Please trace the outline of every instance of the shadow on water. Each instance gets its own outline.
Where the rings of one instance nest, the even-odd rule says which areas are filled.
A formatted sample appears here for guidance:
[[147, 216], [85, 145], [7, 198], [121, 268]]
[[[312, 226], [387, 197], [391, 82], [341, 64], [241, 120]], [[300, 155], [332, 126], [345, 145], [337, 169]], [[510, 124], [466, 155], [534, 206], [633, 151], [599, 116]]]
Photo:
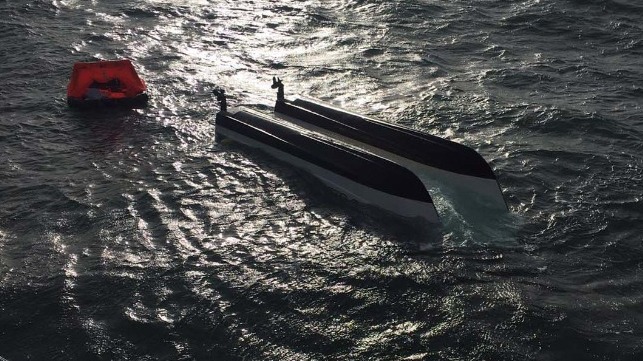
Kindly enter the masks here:
[[136, 124], [142, 115], [135, 110], [116, 108], [99, 108], [95, 109], [79, 110], [70, 109], [69, 114], [70, 120], [75, 123], [81, 131], [86, 131], [86, 134], [80, 137], [84, 149], [97, 153], [108, 153], [121, 148], [123, 145], [123, 138], [133, 133], [138, 131]]
[[355, 201], [334, 190], [329, 188], [316, 179], [309, 175], [302, 176], [309, 178], [310, 189], [316, 189], [310, 197], [317, 198], [324, 202], [324, 207], [337, 214], [345, 214], [349, 220], [348, 226], [364, 230], [383, 238], [394, 238], [399, 243], [410, 250], [415, 250], [425, 244], [435, 245], [440, 244], [445, 231], [444, 224], [430, 223], [420, 218], [407, 218], [376, 207]]

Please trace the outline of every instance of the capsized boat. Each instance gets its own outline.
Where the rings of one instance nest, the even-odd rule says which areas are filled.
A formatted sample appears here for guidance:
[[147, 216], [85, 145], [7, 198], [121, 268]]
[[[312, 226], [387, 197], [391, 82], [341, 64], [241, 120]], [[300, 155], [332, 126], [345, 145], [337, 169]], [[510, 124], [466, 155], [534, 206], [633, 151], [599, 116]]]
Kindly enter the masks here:
[[130, 60], [110, 60], [112, 61], [78, 62], [74, 64], [71, 78], [67, 88], [67, 102], [70, 107], [87, 108], [110, 106], [116, 106], [128, 108], [142, 108], [146, 106], [149, 98], [145, 82], [137, 74]]
[[428, 178], [438, 180], [450, 186], [465, 190], [471, 194], [481, 197], [491, 208], [507, 210], [507, 205], [496, 177], [490, 166], [478, 152], [464, 145], [399, 125], [370, 118], [341, 109], [312, 98], [296, 98], [292, 100], [285, 99], [283, 85], [280, 79], [273, 78], [273, 88], [278, 88], [277, 99], [274, 110], [276, 116], [304, 128], [327, 135], [331, 137], [356, 146], [384, 157], [408, 168], [423, 179]]
[[267, 114], [243, 108], [233, 112], [228, 112], [224, 91], [218, 90], [216, 94], [219, 101], [221, 110], [217, 113], [215, 121], [215, 131], [219, 139], [228, 138], [251, 147], [256, 148], [278, 159], [308, 172], [330, 187], [344, 194], [349, 198], [371, 205], [410, 219], [420, 219], [434, 223], [439, 223], [438, 215], [431, 198], [423, 183], [409, 170], [391, 161], [370, 153], [335, 143], [309, 132], [303, 132]]

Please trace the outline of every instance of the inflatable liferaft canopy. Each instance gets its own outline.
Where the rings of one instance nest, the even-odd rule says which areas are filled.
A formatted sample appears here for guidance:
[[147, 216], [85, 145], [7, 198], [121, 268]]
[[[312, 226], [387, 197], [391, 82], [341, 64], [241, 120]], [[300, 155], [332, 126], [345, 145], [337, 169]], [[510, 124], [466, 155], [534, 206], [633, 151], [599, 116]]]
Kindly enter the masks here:
[[112, 61], [84, 62], [78, 62], [74, 64], [72, 75], [67, 90], [67, 102], [70, 107], [77, 107], [86, 108], [108, 106], [117, 106], [131, 108], [141, 108], [147, 105], [148, 98], [146, 84], [137, 74], [130, 60], [114, 60]]

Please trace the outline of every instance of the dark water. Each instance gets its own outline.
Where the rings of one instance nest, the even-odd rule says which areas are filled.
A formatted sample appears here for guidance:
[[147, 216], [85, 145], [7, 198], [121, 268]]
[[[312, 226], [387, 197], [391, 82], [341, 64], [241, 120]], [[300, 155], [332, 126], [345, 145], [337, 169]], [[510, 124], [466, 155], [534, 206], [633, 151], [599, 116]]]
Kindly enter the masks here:
[[[643, 360], [643, 195], [643, 5], [637, 0], [443, 1], [421, 0], [375, 1], [342, 0], [130, 1], [2, 1], [0, 14], [0, 360]], [[407, 125], [472, 146], [488, 160], [498, 176], [512, 214], [491, 217], [479, 211], [458, 211], [443, 201], [444, 226], [427, 234], [417, 233], [396, 220], [365, 212], [298, 172], [263, 155], [235, 145], [214, 143], [212, 87], [223, 86], [232, 97], [229, 102], [267, 109], [275, 98], [269, 84], [274, 74], [284, 79], [287, 94], [308, 94], [384, 120]], [[74, 61], [131, 57], [150, 89], [152, 104], [144, 111], [73, 112], [65, 107], [65, 89]]]

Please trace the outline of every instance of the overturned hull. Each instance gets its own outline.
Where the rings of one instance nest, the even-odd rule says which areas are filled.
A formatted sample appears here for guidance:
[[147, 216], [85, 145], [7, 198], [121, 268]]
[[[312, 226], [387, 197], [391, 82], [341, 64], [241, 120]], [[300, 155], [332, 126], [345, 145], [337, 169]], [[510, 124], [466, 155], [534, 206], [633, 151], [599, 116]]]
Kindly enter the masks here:
[[507, 210], [507, 206], [495, 175], [487, 162], [475, 150], [460, 144], [395, 124], [387, 123], [343, 110], [313, 99], [299, 98], [292, 101], [281, 98], [275, 104], [275, 115], [307, 129], [325, 134], [336, 139], [352, 144], [391, 160], [408, 168], [421, 177], [439, 181], [483, 199], [485, 203], [495, 208]]
[[278, 121], [265, 114], [248, 110], [240, 110], [234, 113], [222, 111], [216, 115], [216, 133], [220, 136], [226, 137], [251, 147], [259, 149], [279, 159], [308, 172], [330, 187], [357, 201], [377, 207], [404, 217], [419, 218], [436, 224], [439, 219], [432, 200], [422, 182], [409, 170], [391, 161], [375, 155], [328, 141], [312, 134], [303, 133]]

